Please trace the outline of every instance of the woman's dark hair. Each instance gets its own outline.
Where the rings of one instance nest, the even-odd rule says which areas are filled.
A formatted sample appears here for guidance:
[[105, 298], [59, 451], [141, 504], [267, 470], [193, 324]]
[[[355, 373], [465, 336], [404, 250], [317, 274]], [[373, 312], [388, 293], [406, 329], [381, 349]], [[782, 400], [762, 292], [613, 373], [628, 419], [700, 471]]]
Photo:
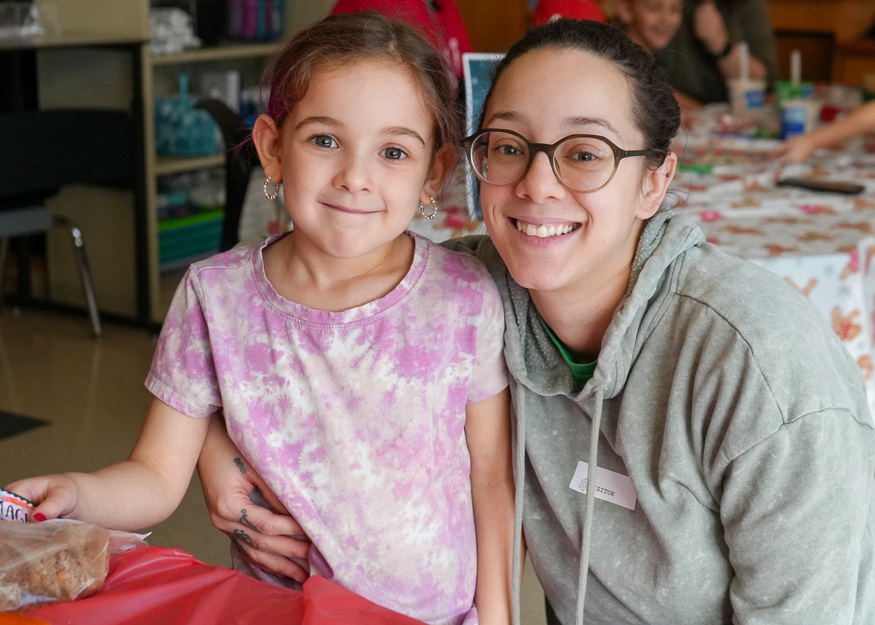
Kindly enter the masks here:
[[456, 82], [441, 53], [414, 27], [399, 20], [394, 20], [373, 11], [332, 15], [302, 30], [281, 49], [267, 71], [272, 76], [267, 112], [279, 126], [288, 114], [305, 95], [315, 74], [324, 69], [367, 60], [383, 61], [400, 64], [409, 72], [421, 93], [422, 100], [434, 121], [434, 150], [446, 144], [457, 146], [461, 130], [460, 114], [456, 102]]
[[643, 148], [660, 152], [648, 160], [649, 165], [659, 167], [669, 151], [671, 141], [679, 129], [680, 121], [680, 110], [667, 75], [652, 55], [630, 40], [619, 27], [588, 20], [559, 19], [529, 30], [494, 67], [491, 86], [484, 101], [479, 124], [482, 129], [486, 109], [500, 76], [517, 58], [538, 49], [577, 50], [589, 53], [617, 64], [630, 81], [633, 120], [645, 139]]

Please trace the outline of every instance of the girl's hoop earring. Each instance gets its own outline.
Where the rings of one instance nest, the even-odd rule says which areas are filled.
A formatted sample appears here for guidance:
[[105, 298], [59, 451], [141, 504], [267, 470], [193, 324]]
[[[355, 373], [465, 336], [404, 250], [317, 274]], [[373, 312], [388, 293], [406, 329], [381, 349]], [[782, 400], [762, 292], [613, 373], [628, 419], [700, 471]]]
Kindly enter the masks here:
[[267, 177], [264, 183], [264, 194], [267, 200], [275, 200], [278, 196], [280, 188], [280, 184], [275, 182], [275, 188], [272, 194], [268, 192], [268, 187], [272, 180], [271, 176], [267, 176]]
[[421, 201], [419, 204], [419, 209], [423, 217], [427, 219], [432, 220], [438, 215], [439, 207], [434, 197], [429, 196], [431, 201], [430, 205], [432, 208], [431, 212], [427, 214], [426, 211], [426, 207]]

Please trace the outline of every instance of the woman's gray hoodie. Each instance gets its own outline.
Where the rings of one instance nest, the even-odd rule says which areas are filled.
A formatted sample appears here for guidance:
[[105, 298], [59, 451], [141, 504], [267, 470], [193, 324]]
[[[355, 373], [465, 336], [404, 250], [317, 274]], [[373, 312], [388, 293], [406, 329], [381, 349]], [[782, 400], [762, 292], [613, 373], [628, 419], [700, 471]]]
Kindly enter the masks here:
[[[515, 451], [518, 492], [517, 522], [523, 521], [528, 552], [548, 599], [562, 624], [580, 623], [584, 609], [586, 625], [875, 624], [875, 543], [872, 536], [875, 483], [875, 436], [859, 369], [822, 315], [809, 301], [774, 274], [709, 245], [693, 218], [676, 211], [661, 211], [649, 221], [639, 243], [628, 289], [605, 335], [594, 376], [579, 393], [573, 392], [571, 372], [541, 326], [528, 292], [513, 281], [490, 240], [471, 236], [448, 244], [477, 254], [489, 268], [505, 301], [506, 353], [516, 418]], [[581, 463], [590, 463], [596, 452], [598, 470], [589, 519]], [[592, 424], [597, 422], [599, 435], [591, 440]]]

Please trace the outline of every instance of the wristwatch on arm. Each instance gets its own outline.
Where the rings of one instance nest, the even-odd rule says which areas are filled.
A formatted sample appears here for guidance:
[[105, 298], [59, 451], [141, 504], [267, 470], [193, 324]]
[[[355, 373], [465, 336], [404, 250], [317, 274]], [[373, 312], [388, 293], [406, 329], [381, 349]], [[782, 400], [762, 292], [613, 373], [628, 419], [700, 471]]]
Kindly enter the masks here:
[[718, 61], [725, 59], [731, 52], [734, 46], [734, 44], [730, 38], [726, 44], [721, 51], [714, 55], [714, 58]]

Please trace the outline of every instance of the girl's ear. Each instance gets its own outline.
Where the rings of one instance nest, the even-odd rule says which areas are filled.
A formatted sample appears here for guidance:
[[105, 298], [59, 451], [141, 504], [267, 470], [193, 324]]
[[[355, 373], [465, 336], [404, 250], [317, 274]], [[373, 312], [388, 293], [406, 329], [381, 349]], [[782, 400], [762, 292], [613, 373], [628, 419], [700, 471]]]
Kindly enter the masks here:
[[669, 151], [662, 165], [655, 169], [646, 173], [642, 190], [643, 194], [642, 201], [635, 216], [643, 220], [652, 217], [658, 210], [676, 173], [677, 157], [675, 153]]
[[272, 183], [279, 183], [282, 179], [282, 169], [281, 130], [270, 116], [263, 114], [257, 118], [253, 129], [252, 138], [261, 163], [267, 175], [271, 177]]
[[420, 201], [427, 206], [431, 201], [431, 197], [437, 196], [455, 163], [455, 158], [456, 154], [453, 146], [449, 144], [444, 144], [434, 155], [429, 172], [424, 183]]

